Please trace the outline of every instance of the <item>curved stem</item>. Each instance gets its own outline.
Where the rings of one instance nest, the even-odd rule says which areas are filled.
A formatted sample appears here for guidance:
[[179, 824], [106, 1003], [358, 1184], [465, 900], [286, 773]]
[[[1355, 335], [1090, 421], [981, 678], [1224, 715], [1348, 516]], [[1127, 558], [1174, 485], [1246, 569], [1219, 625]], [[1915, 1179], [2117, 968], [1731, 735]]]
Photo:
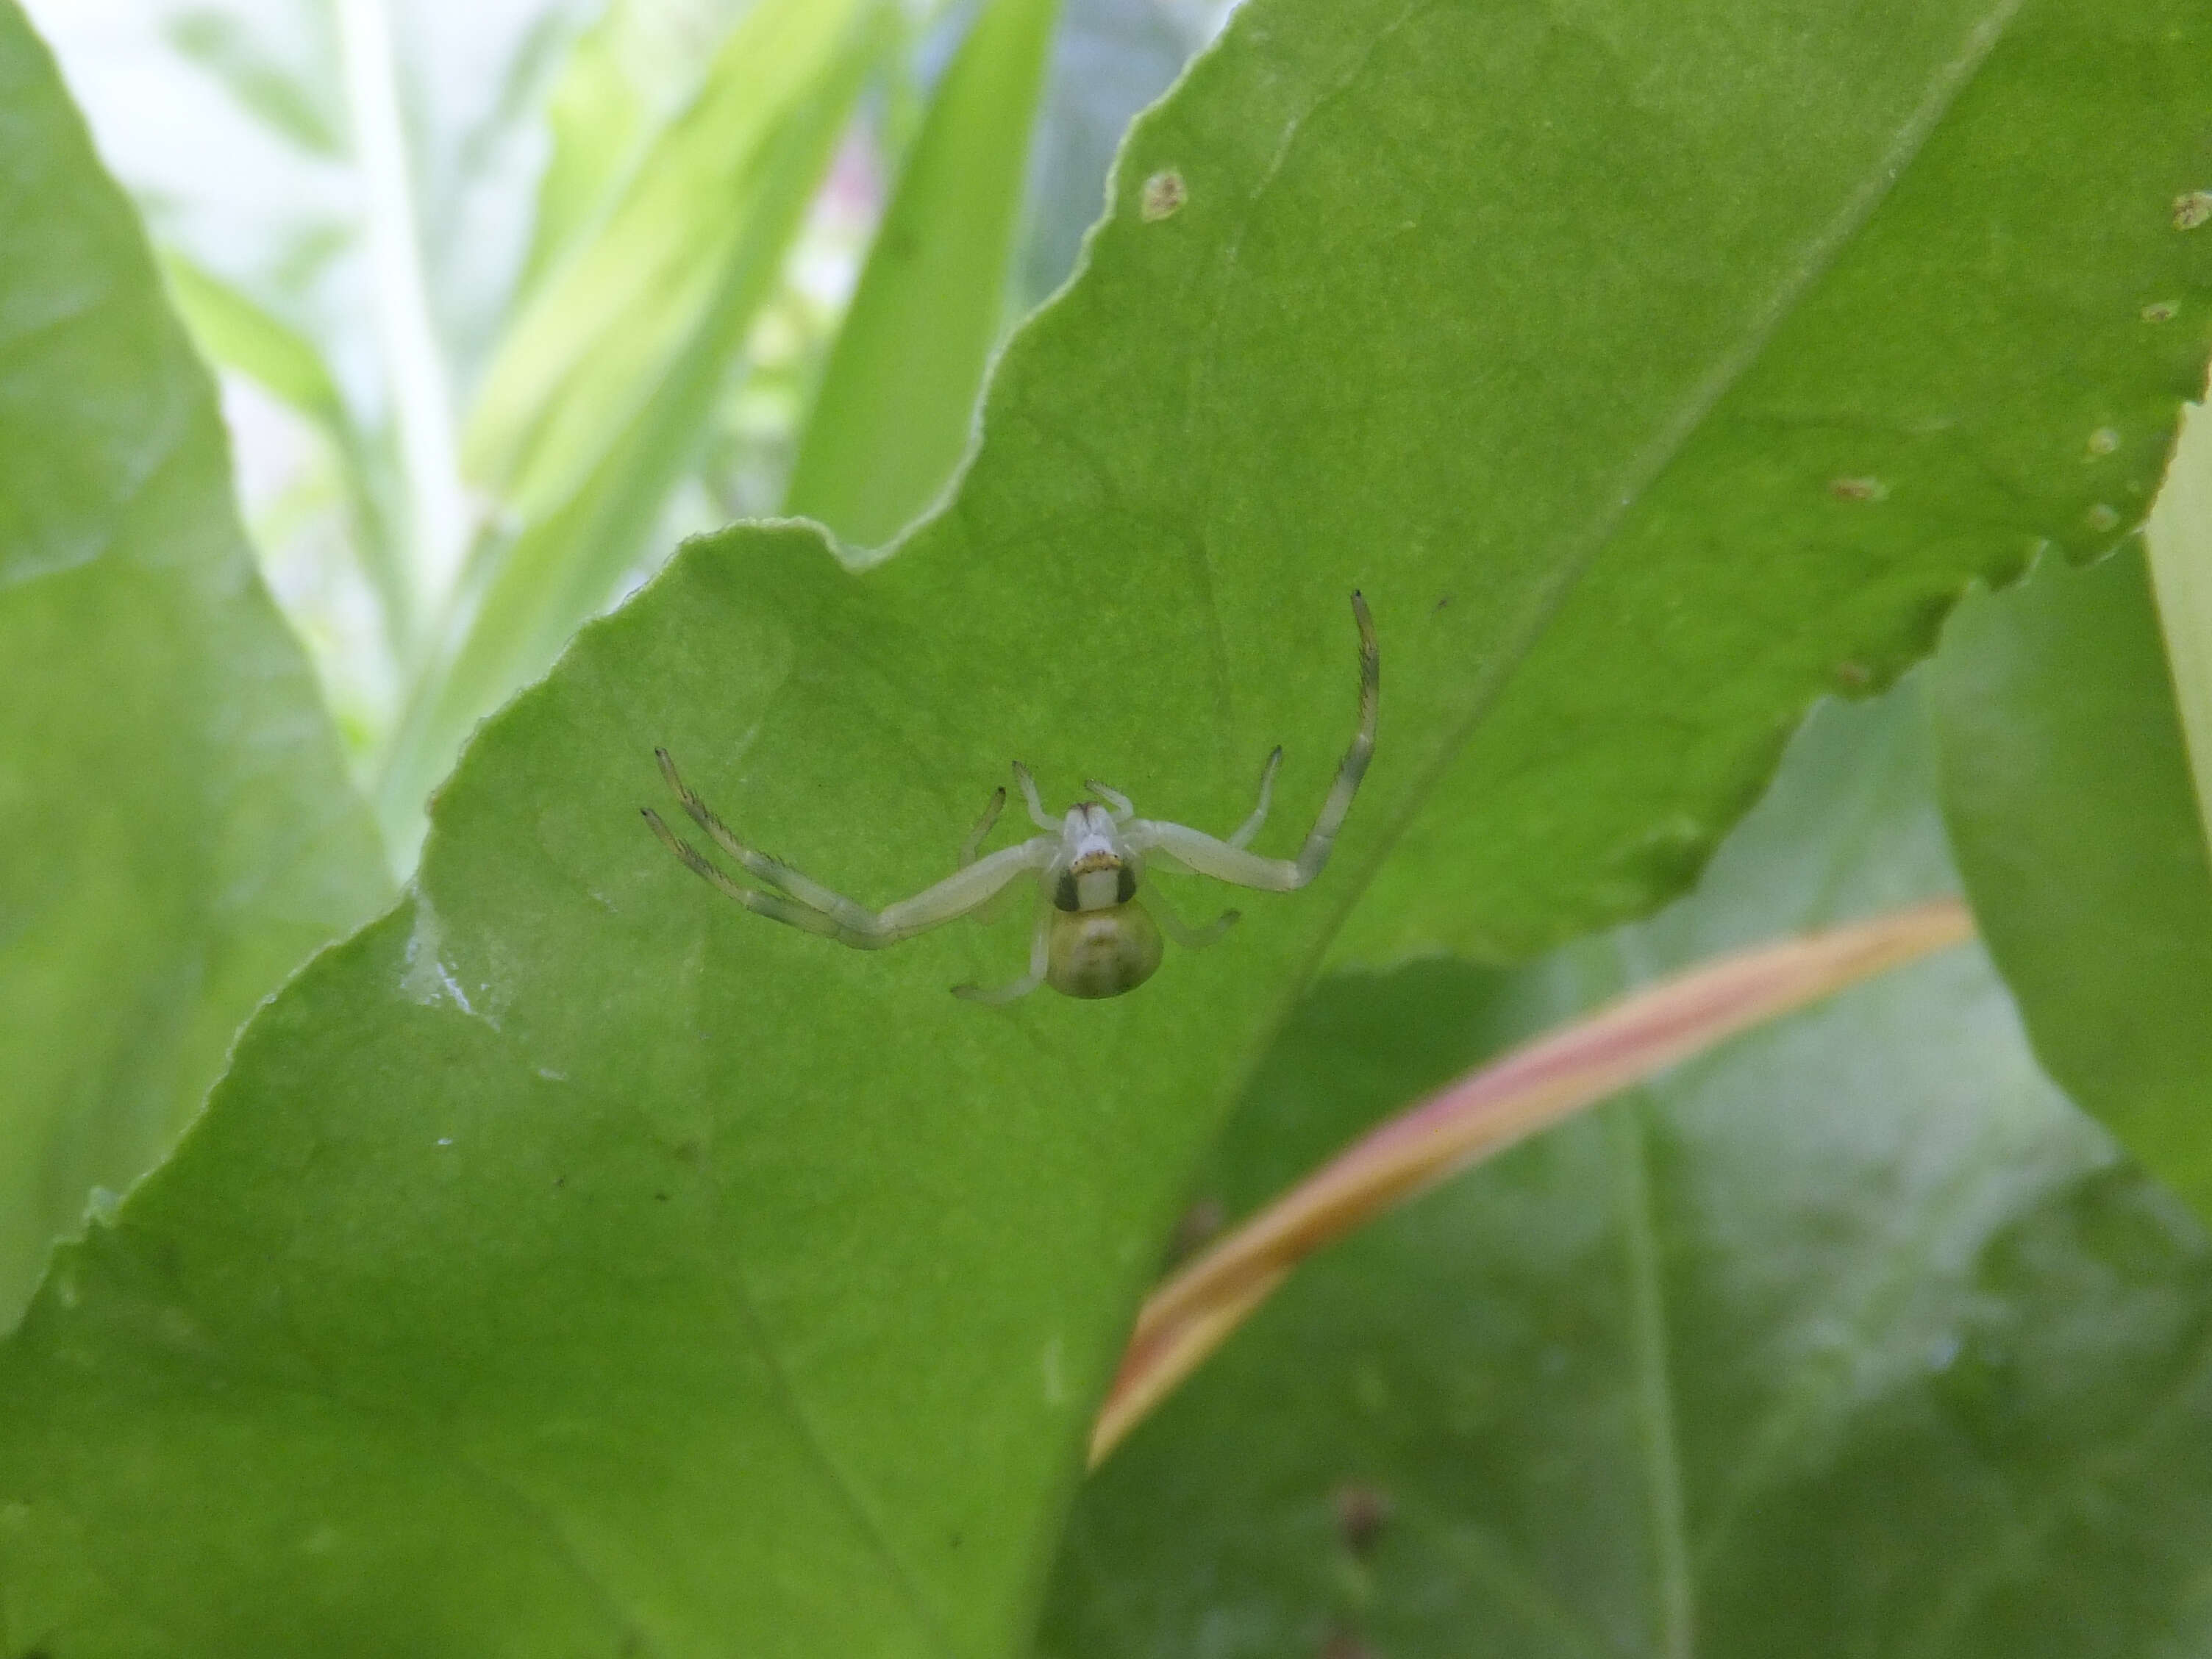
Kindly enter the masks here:
[[1089, 1454], [1093, 1467], [1265, 1300], [1302, 1259], [1453, 1175], [1584, 1108], [1742, 1031], [1873, 975], [1972, 937], [1973, 921], [1963, 903], [1948, 899], [1911, 907], [1872, 920], [1725, 956], [1660, 981], [1514, 1050], [1377, 1127], [1172, 1276], [1146, 1301], [1094, 1429]]

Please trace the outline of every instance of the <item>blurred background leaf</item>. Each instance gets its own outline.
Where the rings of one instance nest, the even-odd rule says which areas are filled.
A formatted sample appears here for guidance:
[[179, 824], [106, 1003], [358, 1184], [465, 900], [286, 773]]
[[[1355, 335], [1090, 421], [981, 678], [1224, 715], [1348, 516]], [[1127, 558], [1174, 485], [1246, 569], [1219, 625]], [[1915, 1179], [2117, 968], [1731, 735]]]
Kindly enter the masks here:
[[752, 0], [611, 0], [575, 42], [548, 96], [549, 152], [538, 184], [530, 249], [515, 297], [524, 299], [599, 214], [608, 210], [622, 181], [631, 174], [653, 137], [696, 98], [717, 62], [719, 48], [731, 29], [751, 9]]
[[1950, 619], [1935, 683], [1945, 810], [1980, 924], [2050, 1073], [2200, 1212], [2212, 1218], [2212, 874], [2141, 545], [2133, 543], [2095, 568], [2071, 571], [2051, 558], [2011, 592], [1972, 596]]
[[[2145, 553], [2176, 696], [2201, 826], [2212, 842], [2212, 416], [2198, 404], [2187, 411], [2167, 477], [2145, 527]], [[2164, 316], [2173, 305], [2166, 301], [2146, 308], [2148, 316]]]
[[830, 357], [795, 461], [784, 511], [820, 520], [842, 540], [865, 548], [885, 544], [939, 495], [966, 447], [988, 356], [1010, 322], [1008, 288], [1037, 107], [1059, 7], [1055, 0], [989, 0], [939, 82]]
[[[2040, 1077], [1989, 962], [1970, 945], [1735, 1042], [1451, 1183], [1314, 1261], [1089, 1481], [1062, 1545], [1039, 1649], [1044, 1655], [1249, 1656], [1943, 1655], [2081, 1658], [2198, 1651], [2207, 1633], [2201, 1572], [2212, 1541], [2212, 1254], [2199, 1223], [2135, 1169]], [[1444, 960], [1322, 980], [1261, 1062], [1191, 1194], [1215, 1225], [1255, 1207], [1380, 1117], [1516, 1040], [1631, 986], [1745, 942], [1857, 915], [1952, 888], [1917, 677], [1874, 705], [1823, 708], [1795, 741], [1768, 797], [1723, 846], [1693, 894], [1656, 918], [1510, 971]]]
[[[371, 189], [358, 144], [375, 123], [360, 106], [364, 78], [349, 74], [343, 15], [363, 12], [362, 0], [334, 7], [289, 0], [33, 0], [27, 9], [54, 45], [110, 164], [124, 179], [172, 258], [172, 275], [203, 349], [227, 369], [225, 404], [240, 461], [240, 491], [272, 588], [313, 659], [362, 781], [372, 775], [424, 649], [434, 606], [422, 586], [421, 508], [433, 498], [465, 514], [449, 465], [440, 496], [401, 445], [403, 366], [392, 362], [382, 319], [403, 288], [425, 318], [436, 361], [412, 365], [448, 398], [472, 382], [501, 326], [531, 229], [529, 181], [538, 173], [541, 93], [587, 6], [580, 0], [491, 0], [464, 8], [393, 0], [387, 17], [398, 55], [392, 80], [377, 93], [404, 145], [402, 185], [419, 270], [380, 272], [373, 256], [387, 201]], [[306, 366], [300, 349], [274, 365], [264, 349], [270, 330], [235, 326], [248, 315], [278, 327], [314, 358], [345, 414], [337, 424], [287, 402]], [[276, 366], [286, 374], [272, 388], [257, 378]]]
[[137, 220], [100, 166], [46, 56], [11, 3], [0, 6], [0, 652], [11, 688], [0, 707], [0, 1328], [12, 1324], [57, 1235], [75, 1228], [94, 1188], [120, 1191], [163, 1152], [200, 1103], [245, 1016], [317, 946], [363, 921], [389, 896], [372, 827], [344, 776], [311, 673], [259, 581], [230, 501], [227, 450], [211, 384], [170, 312]]

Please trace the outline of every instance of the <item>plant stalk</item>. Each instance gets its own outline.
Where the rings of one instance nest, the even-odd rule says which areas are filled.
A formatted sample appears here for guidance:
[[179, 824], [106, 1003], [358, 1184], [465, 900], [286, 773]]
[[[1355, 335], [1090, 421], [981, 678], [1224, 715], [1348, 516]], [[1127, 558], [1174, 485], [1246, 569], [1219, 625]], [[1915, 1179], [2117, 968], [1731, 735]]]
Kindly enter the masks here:
[[1973, 937], [1972, 917], [1960, 902], [1944, 898], [1864, 921], [1728, 955], [1668, 978], [1525, 1044], [1383, 1122], [1176, 1273], [1145, 1302], [1093, 1432], [1089, 1457], [1093, 1468], [1271, 1295], [1301, 1260], [1454, 1175], [1583, 1109], [1740, 1033], [1871, 976]]
[[459, 469], [457, 430], [446, 365], [433, 325], [386, 0], [334, 0], [344, 92], [363, 195], [373, 285], [373, 310], [386, 375], [404, 483], [406, 566], [411, 577], [411, 615], [392, 632], [398, 637], [421, 639], [426, 622], [440, 615], [458, 579], [468, 535], [467, 499]]

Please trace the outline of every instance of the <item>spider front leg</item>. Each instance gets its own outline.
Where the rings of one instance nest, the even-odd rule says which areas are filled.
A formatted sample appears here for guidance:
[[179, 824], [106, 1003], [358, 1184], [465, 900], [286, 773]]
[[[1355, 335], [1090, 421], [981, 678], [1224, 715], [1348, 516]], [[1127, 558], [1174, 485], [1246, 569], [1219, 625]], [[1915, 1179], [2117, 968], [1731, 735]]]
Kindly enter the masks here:
[[1191, 950], [1204, 949], [1218, 939], [1241, 919], [1241, 912], [1232, 908], [1204, 926], [1194, 927], [1188, 924], [1156, 892], [1140, 895], [1133, 901], [1146, 911], [1166, 935], [1181, 947]]
[[731, 899], [754, 912], [817, 934], [834, 938], [839, 935], [835, 921], [780, 895], [763, 892], [736, 882], [696, 849], [674, 834], [654, 810], [649, 807], [641, 809], [643, 817], [654, 834], [686, 866]]
[[1360, 675], [1358, 726], [1330, 791], [1296, 860], [1267, 858], [1247, 850], [1240, 839], [1255, 832], [1264, 817], [1272, 787], [1275, 757], [1263, 771], [1261, 808], [1231, 840], [1224, 841], [1187, 826], [1165, 821], [1136, 820], [1127, 831], [1131, 847], [1140, 853], [1157, 849], [1191, 872], [1242, 886], [1270, 890], [1292, 890], [1310, 883], [1324, 867], [1373, 753], [1379, 707], [1379, 650], [1370, 615], [1363, 597], [1355, 591], [1352, 601], [1360, 641]]
[[[996, 790], [984, 811], [962, 846], [958, 859], [959, 866], [964, 868], [975, 862], [981, 845], [998, 820], [1006, 802], [1006, 790], [1002, 787]], [[1006, 903], [1014, 890], [1010, 884], [974, 911], [975, 920], [987, 926], [994, 922], [1004, 914]]]
[[1226, 846], [1241, 848], [1247, 847], [1264, 824], [1270, 809], [1273, 783], [1284, 755], [1284, 749], [1279, 744], [1264, 763], [1256, 805], [1253, 812], [1238, 830], [1227, 838]]
[[996, 790], [983, 813], [962, 845], [957, 864], [963, 868], [975, 862], [982, 843], [994, 826], [1006, 804], [1007, 792], [1001, 787]]
[[[750, 876], [777, 891], [763, 891], [738, 884], [691, 846], [675, 836], [650, 807], [642, 812], [655, 834], [688, 867], [749, 910], [860, 949], [880, 949], [979, 909], [1023, 873], [1039, 869], [1049, 860], [1055, 842], [1042, 836], [975, 860], [913, 897], [873, 912], [744, 842], [684, 783], [665, 749], [655, 751], [664, 776], [690, 817]], [[995, 802], [977, 829], [986, 833], [997, 815]]]
[[970, 983], [952, 988], [953, 994], [964, 1000], [988, 1006], [1004, 1006], [1024, 997], [1044, 981], [1048, 968], [1051, 912], [1041, 911], [1033, 931], [1029, 970], [1023, 977], [1001, 987], [987, 989]]

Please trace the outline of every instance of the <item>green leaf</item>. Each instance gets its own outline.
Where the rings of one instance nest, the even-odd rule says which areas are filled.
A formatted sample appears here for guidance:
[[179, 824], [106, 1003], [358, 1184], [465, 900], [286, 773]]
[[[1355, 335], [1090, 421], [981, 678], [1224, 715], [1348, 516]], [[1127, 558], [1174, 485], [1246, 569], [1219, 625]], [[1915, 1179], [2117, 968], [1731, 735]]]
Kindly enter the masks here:
[[[2202, 830], [2212, 838], [2212, 422], [2201, 405], [2191, 407], [2172, 464], [2144, 532], [2151, 581], [2172, 673]], [[2153, 317], [2165, 314], [2162, 305], [2148, 312]]]
[[[1084, 276], [1008, 346], [958, 493], [889, 561], [849, 570], [805, 526], [750, 526], [702, 540], [485, 727], [440, 793], [419, 884], [403, 909], [321, 959], [251, 1027], [214, 1104], [173, 1160], [64, 1261], [0, 1361], [0, 1580], [54, 1644], [134, 1619], [185, 1649], [485, 1653], [529, 1646], [537, 1618], [656, 1652], [1009, 1653], [1025, 1641], [1090, 1416], [1190, 1165], [1372, 873], [1437, 798], [1519, 854], [1441, 860], [1431, 834], [1387, 872], [1370, 929], [1547, 937], [1685, 881], [1703, 829], [1744, 800], [1827, 670], [1899, 661], [1970, 574], [2017, 561], [2024, 526], [2064, 536], [2081, 504], [2031, 466], [2094, 399], [2123, 408], [2127, 441], [2082, 489], [2133, 477], [2203, 355], [2172, 331], [2110, 335], [2097, 307], [2186, 278], [2167, 204], [2198, 161], [2212, 22], [2191, 0], [2065, 4], [1600, 6], [1570, 32], [1533, 13], [1380, 0], [1255, 0], [1132, 136]], [[1349, 734], [1354, 586], [1371, 599], [1386, 659], [1382, 746], [1328, 872], [1305, 894], [1247, 896], [1237, 933], [1124, 999], [975, 1009], [945, 989], [1020, 970], [1027, 917], [860, 954], [738, 910], [684, 872], [640, 824], [664, 743], [732, 824], [870, 905], [939, 879], [1009, 757], [1032, 763], [1057, 805], [1091, 775], [1133, 790], [1143, 811], [1224, 830], [1244, 816], [1261, 756], [1287, 744], [1267, 849], [1294, 845]], [[1831, 494], [1839, 459], [1913, 447], [1917, 434], [1734, 401], [1777, 361], [1804, 380], [1896, 370], [1883, 331], [1860, 353], [1826, 329], [1896, 313], [1901, 292], [1929, 298], [1913, 366], [1957, 416], [1942, 486], [1987, 520], [1868, 530], [1934, 485], [1905, 472], [1887, 503]], [[1759, 477], [1692, 464], [1762, 410]], [[1462, 753], [1516, 785], [1470, 808]], [[1726, 494], [1708, 528], [1680, 496], [1691, 484]], [[1532, 726], [1522, 688], [1557, 698], [1557, 726]]]
[[213, 276], [182, 252], [167, 251], [161, 260], [177, 307], [191, 331], [195, 343], [211, 362], [246, 375], [337, 438], [347, 424], [343, 401], [319, 350], [311, 341], [232, 284]]
[[[1438, 649], [1483, 645], [1486, 669], [1459, 717], [1467, 738], [1413, 818], [1339, 957], [1377, 961], [1435, 948], [1511, 959], [1583, 926], [1632, 916], [1676, 890], [1751, 798], [1812, 694], [1879, 687], [1923, 652], [1966, 576], [2012, 574], [2045, 544], [2080, 554], [2111, 547], [2145, 514], [2170, 450], [2180, 402], [2200, 392], [2212, 313], [2212, 232], [2177, 229], [2174, 199], [2207, 182], [2206, 13], [2192, 7], [2001, 0], [1858, 9], [1712, 2], [1651, 22], [1636, 4], [1601, 4], [1587, 27], [1561, 32], [1537, 9], [1488, 21], [1493, 95], [1459, 118], [1485, 135], [1474, 189], [1435, 204], [1388, 185], [1329, 210], [1332, 257], [1293, 310], [1252, 303], [1230, 327], [1283, 339], [1306, 331], [1314, 386], [1352, 383], [1379, 319], [1419, 305], [1439, 321], [1416, 409], [1453, 441], [1394, 447], [1313, 412], [1337, 399], [1285, 391], [1235, 443], [1342, 489], [1327, 507], [1297, 491], [1272, 503], [1278, 538], [1422, 536]], [[1405, 70], [1401, 152], [1421, 150], [1456, 101], [1443, 56]], [[1454, 580], [1447, 550], [1473, 546], [1528, 585]], [[1424, 33], [1411, 27], [1365, 68], [1370, 80], [1404, 64]], [[1458, 509], [1395, 521], [1358, 515], [1408, 501], [1456, 501]], [[1322, 210], [1281, 179], [1265, 222]], [[1326, 112], [1330, 125], [1361, 118], [1350, 99]], [[2145, 319], [2152, 299], [2179, 306], [2168, 322]]]
[[176, 10], [163, 21], [161, 32], [171, 46], [217, 78], [239, 106], [293, 144], [309, 153], [336, 157], [343, 152], [342, 99], [330, 79], [306, 73], [269, 51], [246, 19], [212, 4]]
[[820, 170], [804, 167], [817, 147], [788, 141], [793, 128], [836, 130], [849, 100], [854, 59], [873, 34], [873, 0], [762, 0], [728, 37], [696, 98], [637, 160], [619, 196], [591, 234], [574, 245], [535, 289], [499, 344], [471, 412], [466, 442], [470, 476], [522, 521], [538, 522], [571, 498], [651, 404], [659, 387], [680, 368], [705, 318], [729, 308], [731, 293], [762, 290], [796, 216], [787, 203], [809, 194]]
[[[2112, 1656], [2197, 1650], [2211, 1523], [2200, 1497], [2212, 1474], [2212, 1253], [2200, 1227], [2086, 1126], [2039, 1075], [1987, 960], [1970, 948], [1889, 976], [1733, 1043], [1442, 1188], [1311, 1263], [1086, 1485], [1063, 1545], [1039, 1650], [1049, 1656], [1559, 1655]], [[1744, 939], [1830, 923], [1950, 885], [1914, 684], [1875, 706], [1820, 710], [1791, 750], [1768, 799], [1723, 847], [1696, 893], [1659, 918], [1507, 975], [1446, 960], [1322, 981], [1262, 1062], [1195, 1191], [1235, 1213], [1259, 1203], [1368, 1125], [1528, 1031]]]
[[941, 493], [967, 446], [988, 357], [1006, 324], [1015, 233], [1027, 176], [1030, 139], [1058, 9], [1056, 0], [992, 0], [975, 22], [942, 79], [881, 225], [830, 361], [794, 464], [784, 511], [816, 519], [851, 544], [877, 546], [890, 541]]
[[[248, 410], [238, 423], [243, 505], [289, 620], [313, 653], [364, 774], [381, 762], [440, 607], [434, 590], [451, 580], [472, 519], [460, 487], [447, 386], [473, 381], [495, 327], [507, 316], [526, 223], [516, 207], [543, 166], [538, 90], [552, 51], [564, 43], [578, 0], [532, 0], [519, 5], [298, 4], [295, 0], [191, 0], [187, 5], [85, 6], [74, 0], [29, 0], [110, 160], [167, 247], [320, 356], [348, 409], [349, 430], [325, 452], [283, 422]], [[390, 57], [373, 48], [383, 13], [393, 35]], [[331, 143], [302, 137], [301, 119], [321, 123]], [[373, 588], [377, 605], [362, 604], [357, 575]]]
[[574, 44], [549, 99], [551, 149], [537, 192], [532, 243], [521, 287], [526, 293], [562, 255], [606, 206], [661, 121], [696, 95], [706, 59], [750, 0], [611, 0], [599, 17]]
[[405, 617], [411, 603], [391, 535], [386, 501], [374, 483], [382, 463], [375, 445], [359, 428], [314, 342], [270, 313], [238, 287], [208, 272], [184, 253], [170, 248], [160, 255], [169, 293], [200, 351], [211, 363], [246, 376], [309, 420], [330, 447], [337, 483], [345, 499], [353, 549], [388, 617]]
[[210, 382], [171, 314], [140, 229], [96, 161], [47, 57], [12, 3], [0, 6], [0, 653], [10, 688], [0, 708], [0, 1325], [13, 1322], [57, 1234], [74, 1228], [94, 1186], [121, 1190], [155, 1159], [201, 1102], [242, 1019], [315, 946], [362, 920], [387, 895], [367, 817], [345, 783], [311, 675], [255, 576], [230, 504], [225, 444]]
[[669, 493], [703, 444], [713, 403], [774, 280], [879, 46], [873, 0], [763, 0], [730, 36], [696, 100], [646, 151], [627, 189], [600, 225], [535, 288], [493, 362], [471, 424], [470, 449], [480, 481], [498, 491], [515, 529], [481, 555], [474, 593], [404, 714], [377, 790], [380, 823], [393, 846], [410, 851], [422, 836], [423, 805], [475, 721], [548, 666], [578, 625], [601, 608], [637, 562]]
[[2212, 1212], [2212, 877], [2140, 544], [2133, 543], [2100, 565], [2077, 572], [2049, 560], [2014, 591], [1961, 604], [1947, 629], [1936, 679], [1945, 806], [1978, 918], [2050, 1073], [2204, 1216]]

